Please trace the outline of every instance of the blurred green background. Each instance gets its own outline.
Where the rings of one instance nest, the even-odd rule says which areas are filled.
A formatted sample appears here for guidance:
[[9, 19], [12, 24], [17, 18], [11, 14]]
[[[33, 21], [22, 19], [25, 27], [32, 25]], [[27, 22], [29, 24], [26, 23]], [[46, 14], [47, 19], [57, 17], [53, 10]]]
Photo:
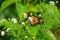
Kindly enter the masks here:
[[[7, 33], [6, 33], [6, 35], [2, 37], [1, 35], [0, 35], [0, 40], [55, 40], [55, 37], [56, 37], [56, 40], [60, 40], [60, 0], [0, 0], [0, 30], [4, 30], [5, 31], [7, 28], [12, 28], [12, 30]], [[29, 26], [29, 24], [27, 23], [29, 21], [25, 22], [27, 24], [25, 25], [26, 27], [23, 26], [23, 25], [19, 24], [19, 22], [15, 24], [11, 20], [8, 19], [11, 19], [11, 18], [16, 18], [17, 20], [20, 20], [21, 19], [21, 20], [24, 20], [23, 15], [24, 12], [26, 12], [26, 11], [32, 11], [33, 15], [35, 15], [35, 16], [37, 15], [36, 12], [41, 12], [42, 15], [42, 17], [45, 20], [45, 24], [42, 25], [36, 25], [36, 26], [33, 26], [33, 27]], [[6, 21], [2, 23], [1, 22], [2, 19], [6, 19]], [[27, 38], [24, 38], [24, 36], [28, 35], [28, 39]], [[49, 36], [54, 34], [54, 36]], [[30, 30], [27, 29], [27, 26]], [[38, 28], [38, 26], [41, 26]], [[0, 31], [0, 34], [1, 34], [1, 31]], [[40, 9], [42, 9], [42, 11]], [[52, 32], [50, 33], [50, 31]], [[11, 35], [13, 35], [12, 37]], [[46, 36], [48, 37], [46, 38]], [[49, 2], [52, 1], [52, 2]], [[50, 5], [50, 4], [52, 4]], [[53, 10], [51, 11], [51, 10]], [[51, 23], [53, 23], [51, 24]], [[20, 26], [22, 26], [20, 27]], [[18, 28], [20, 28], [18, 29]], [[28, 31], [30, 31], [28, 32]], [[10, 33], [12, 33], [10, 34]], [[7, 35], [9, 35], [7, 36]], [[20, 35], [22, 35], [20, 36]], [[9, 21], [8, 21], [9, 20]], [[48, 38], [49, 37], [49, 38]], [[7, 39], [8, 38], [8, 39]]]

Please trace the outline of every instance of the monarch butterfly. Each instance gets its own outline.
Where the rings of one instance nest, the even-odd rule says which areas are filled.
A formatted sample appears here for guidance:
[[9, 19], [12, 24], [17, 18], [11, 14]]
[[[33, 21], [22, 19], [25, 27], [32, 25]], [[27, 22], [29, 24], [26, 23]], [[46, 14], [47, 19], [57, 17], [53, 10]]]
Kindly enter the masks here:
[[44, 22], [44, 20], [35, 16], [29, 14], [32, 12], [28, 12], [30, 13], [26, 14], [27, 16], [26, 20], [29, 19], [31, 27], [32, 26], [36, 24], [43, 24]]

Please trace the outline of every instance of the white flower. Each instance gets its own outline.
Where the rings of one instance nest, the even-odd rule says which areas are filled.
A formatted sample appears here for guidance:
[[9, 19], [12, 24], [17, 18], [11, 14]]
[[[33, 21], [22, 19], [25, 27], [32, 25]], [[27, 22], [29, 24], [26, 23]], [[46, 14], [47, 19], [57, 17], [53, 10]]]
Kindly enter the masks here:
[[22, 23], [25, 27], [25, 22], [23, 22]]
[[48, 2], [53, 5], [55, 5], [55, 2], [53, 1]]
[[28, 36], [25, 36], [25, 38], [28, 38]]
[[0, 24], [1, 23], [4, 21], [0, 20]]
[[2, 19], [3, 22], [7, 20], [3, 19]]
[[41, 16], [41, 14], [38, 15]]
[[29, 20], [31, 20], [31, 17], [28, 17]]
[[11, 20], [9, 17], [8, 20]]
[[32, 22], [33, 22], [32, 18], [30, 17], [27, 18]]
[[55, 2], [58, 3], [58, 1]]
[[11, 29], [12, 28], [7, 28], [6, 32], [10, 31]]
[[17, 19], [15, 18], [10, 19], [15, 23], [17, 23]]
[[5, 34], [5, 32], [3, 31], [1, 31], [1, 36], [4, 36]]
[[27, 18], [28, 17], [27, 13], [24, 13], [24, 18]]
[[1, 23], [7, 21], [5, 19], [1, 19], [0, 22]]

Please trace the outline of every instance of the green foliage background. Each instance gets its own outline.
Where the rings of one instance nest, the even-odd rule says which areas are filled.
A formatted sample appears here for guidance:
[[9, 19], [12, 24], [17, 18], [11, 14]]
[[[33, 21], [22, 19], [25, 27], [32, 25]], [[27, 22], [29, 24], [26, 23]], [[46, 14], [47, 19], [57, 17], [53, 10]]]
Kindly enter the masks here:
[[[48, 2], [49, 1], [41, 0], [41, 2], [40, 2], [36, 0], [26, 0], [28, 1], [24, 0], [23, 1], [21, 0], [5, 0], [5, 2], [4, 0], [2, 4], [1, 2], [0, 13], [0, 20], [5, 19], [7, 19], [1, 23], [0, 21], [0, 31], [1, 29], [5, 31], [6, 31], [7, 28], [12, 28], [10, 31], [5, 34], [5, 36], [1, 37], [3, 36], [0, 36], [0, 40], [57, 40], [55, 36], [51, 31], [50, 29], [59, 28], [60, 26], [60, 15], [58, 10], [56, 6], [49, 4], [47, 4]], [[44, 18], [44, 24], [42, 25], [39, 24], [34, 26], [29, 26], [31, 25], [27, 22], [29, 21], [25, 21], [25, 26], [24, 26], [20, 23], [21, 24], [17, 23], [13, 23], [10, 19], [8, 22], [8, 18], [16, 18], [18, 20], [19, 17], [19, 20], [24, 21], [22, 20], [26, 20], [25, 19], [23, 16], [25, 12], [27, 12], [28, 11], [32, 11], [33, 15], [36, 16], [37, 16], [37, 13], [35, 12], [40, 12], [42, 15], [43, 20]], [[28, 36], [27, 37], [27, 38], [24, 37]]]

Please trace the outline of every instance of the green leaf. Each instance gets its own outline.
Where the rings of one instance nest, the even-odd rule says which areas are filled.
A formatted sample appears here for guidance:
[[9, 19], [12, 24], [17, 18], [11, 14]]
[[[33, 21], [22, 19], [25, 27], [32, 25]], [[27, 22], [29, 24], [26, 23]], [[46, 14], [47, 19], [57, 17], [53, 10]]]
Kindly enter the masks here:
[[43, 30], [45, 29], [41, 30], [41, 29], [37, 32], [36, 39], [37, 40], [56, 40], [56, 39], [53, 33], [49, 30]]
[[17, 1], [16, 3], [16, 7], [17, 9], [18, 15], [20, 18], [21, 20], [24, 12], [24, 6], [20, 3], [22, 2]]
[[45, 40], [45, 34], [44, 30], [40, 29], [40, 31], [39, 29], [36, 35], [36, 38], [34, 39], [39, 40]]
[[2, 4], [0, 10], [1, 12], [10, 5], [16, 2], [16, 0], [5, 0]]
[[29, 33], [33, 36], [37, 36], [36, 35], [38, 31], [38, 26], [32, 26], [34, 27], [30, 26], [29, 31], [28, 29]]
[[22, 21], [24, 13], [25, 12], [26, 12], [29, 7], [29, 4], [24, 5], [21, 3], [22, 2], [17, 0], [16, 5], [17, 10], [18, 14], [18, 15]]
[[45, 30], [45, 40], [56, 40], [56, 38], [53, 33], [49, 30]]
[[37, 6], [38, 10], [40, 10], [41, 16], [42, 14], [42, 19], [44, 19], [44, 25], [43, 23], [42, 28], [48, 29], [53, 28], [59, 27], [60, 23], [60, 15], [56, 6], [48, 4], [41, 4]]

